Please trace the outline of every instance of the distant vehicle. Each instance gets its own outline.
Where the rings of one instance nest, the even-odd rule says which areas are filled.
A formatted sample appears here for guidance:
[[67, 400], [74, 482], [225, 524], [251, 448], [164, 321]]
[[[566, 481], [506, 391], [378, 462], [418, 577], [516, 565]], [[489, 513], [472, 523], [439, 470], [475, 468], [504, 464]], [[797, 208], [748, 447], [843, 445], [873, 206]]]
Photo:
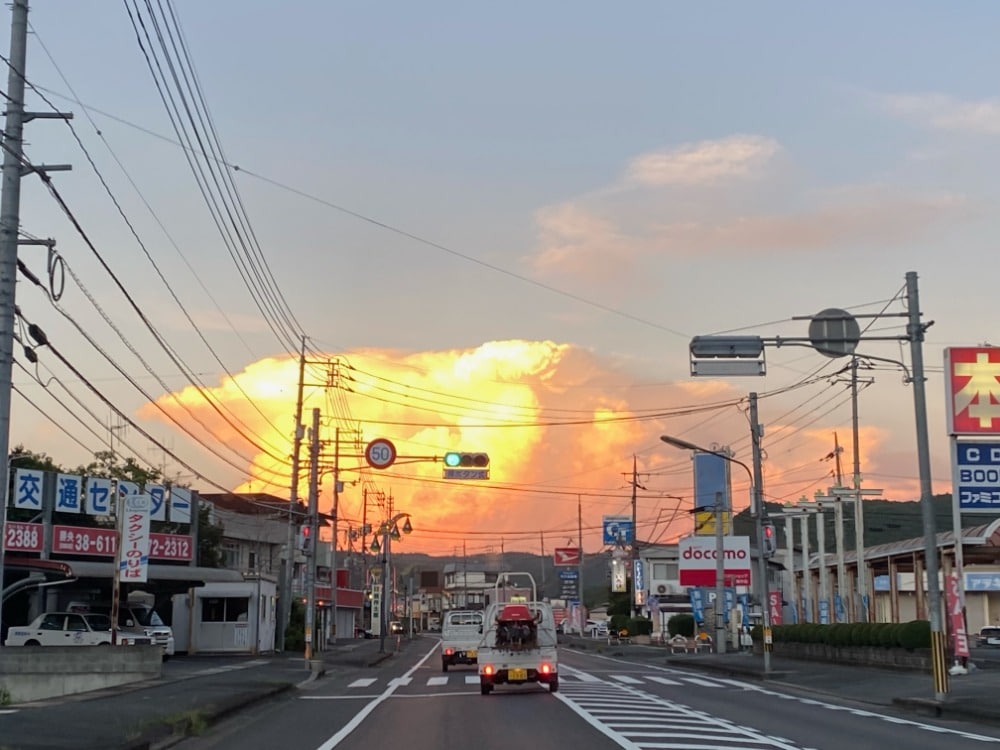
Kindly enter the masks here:
[[404, 628], [402, 622], [393, 620], [389, 622], [389, 634], [404, 634]]
[[371, 639], [375, 637], [370, 629], [365, 629], [359, 626], [355, 626], [355, 637], [359, 638]]
[[[42, 614], [27, 626], [11, 626], [5, 643], [7, 647], [18, 646], [90, 646], [111, 644], [111, 620], [107, 615], [91, 613], [78, 613], [59, 612]], [[150, 644], [149, 637], [131, 634], [119, 634], [118, 642], [123, 645]]]
[[986, 626], [981, 629], [977, 637], [977, 645], [984, 647], [1000, 647], [1000, 627], [996, 626]]
[[[119, 604], [118, 617], [119, 640], [123, 634], [128, 637], [134, 634], [145, 635], [153, 643], [160, 646], [164, 661], [175, 654], [175, 642], [171, 627], [165, 624], [151, 605], [131, 602], [123, 602]], [[112, 606], [102, 604], [98, 605], [90, 604], [84, 611], [110, 616]], [[74, 612], [78, 610], [71, 606]]]
[[478, 656], [478, 647], [482, 632], [483, 616], [482, 611], [472, 610], [454, 610], [446, 613], [443, 620], [441, 645], [442, 671], [447, 672], [449, 667], [458, 664], [476, 664]]
[[587, 620], [584, 630], [585, 634], [593, 638], [606, 638], [609, 634], [609, 626], [607, 621]]

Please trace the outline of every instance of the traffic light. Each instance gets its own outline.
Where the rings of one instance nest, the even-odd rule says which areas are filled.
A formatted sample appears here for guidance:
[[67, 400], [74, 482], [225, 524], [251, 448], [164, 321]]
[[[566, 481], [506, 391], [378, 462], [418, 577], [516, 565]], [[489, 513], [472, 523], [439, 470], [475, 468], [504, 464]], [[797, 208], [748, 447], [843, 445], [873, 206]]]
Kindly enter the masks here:
[[443, 461], [446, 468], [485, 468], [489, 466], [490, 461], [488, 453], [458, 452], [449, 452], [444, 454]]
[[311, 528], [309, 524], [304, 524], [300, 526], [299, 535], [299, 549], [308, 555], [311, 551]]
[[774, 556], [777, 550], [776, 530], [772, 521], [764, 521], [762, 527], [762, 538], [763, 557], [770, 558]]

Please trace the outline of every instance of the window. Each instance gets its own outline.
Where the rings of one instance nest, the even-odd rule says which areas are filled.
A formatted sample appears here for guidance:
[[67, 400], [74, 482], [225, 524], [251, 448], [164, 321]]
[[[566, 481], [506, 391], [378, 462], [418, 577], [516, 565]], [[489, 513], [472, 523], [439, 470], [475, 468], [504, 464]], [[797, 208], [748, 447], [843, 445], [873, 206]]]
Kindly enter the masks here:
[[257, 556], [255, 552], [252, 551], [248, 553], [248, 570], [256, 570], [257, 566]]
[[229, 622], [246, 621], [249, 609], [249, 597], [212, 597], [201, 599], [202, 605], [202, 622]]
[[655, 580], [664, 580], [671, 581], [678, 580], [679, 577], [678, 562], [654, 562], [652, 565], [652, 578]]
[[222, 547], [223, 559], [223, 565], [227, 568], [237, 570], [241, 569], [240, 560], [240, 549], [237, 543], [233, 542], [224, 542]]
[[40, 625], [40, 629], [45, 630], [62, 630], [64, 623], [64, 615], [50, 614], [45, 616]]

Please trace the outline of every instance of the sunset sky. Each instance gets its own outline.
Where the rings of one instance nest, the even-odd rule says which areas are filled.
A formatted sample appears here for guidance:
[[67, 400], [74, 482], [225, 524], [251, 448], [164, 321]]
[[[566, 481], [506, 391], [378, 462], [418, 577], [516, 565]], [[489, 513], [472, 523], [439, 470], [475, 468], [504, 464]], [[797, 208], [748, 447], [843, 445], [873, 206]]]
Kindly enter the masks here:
[[[865, 484], [895, 501], [919, 498], [912, 386], [903, 380], [912, 363], [905, 333], [904, 275], [916, 271], [927, 333], [924, 351], [934, 490], [951, 488], [942, 363], [944, 348], [996, 342], [1000, 118], [995, 35], [1000, 9], [989, 3], [965, 3], [960, 13], [934, 3], [752, 4], [635, 2], [621, 7], [600, 3], [344, 3], [174, 0], [166, 17], [149, 15], [143, 4], [33, 3], [27, 65], [28, 109], [73, 111], [71, 123], [38, 119], [25, 127], [25, 156], [34, 164], [73, 164], [72, 172], [51, 172], [64, 212], [36, 176], [23, 179], [21, 228], [31, 237], [53, 238], [60, 258], [50, 281], [45, 248], [25, 245], [19, 255], [42, 286], [20, 275], [16, 299], [23, 316], [15, 357], [11, 440], [72, 468], [109, 447], [204, 491], [249, 490], [288, 496], [301, 341], [306, 338], [303, 424], [321, 410], [320, 509], [331, 509], [334, 454], [339, 452], [341, 529], [401, 511], [412, 515], [411, 551], [476, 552], [576, 545], [598, 552], [602, 515], [630, 514], [634, 460], [640, 540], [673, 541], [691, 529], [691, 456], [660, 441], [664, 433], [706, 446], [730, 446], [738, 462], [751, 463], [746, 395], [758, 392], [764, 434], [764, 494], [770, 502], [795, 502], [833, 484], [835, 434], [847, 483], [853, 460], [848, 362], [794, 343], [768, 347], [766, 378], [691, 378], [687, 346], [695, 334], [732, 333], [803, 339], [811, 316], [831, 306], [856, 314], [866, 338], [857, 351], [878, 357], [861, 367], [860, 455]], [[449, 450], [486, 451], [491, 457], [489, 481], [443, 481], [439, 457]], [[393, 440], [401, 459], [384, 472], [363, 465], [364, 446], [376, 437]], [[32, 366], [22, 354], [30, 322], [43, 327], [51, 343]], [[746, 471], [733, 465], [734, 507], [749, 503]]]

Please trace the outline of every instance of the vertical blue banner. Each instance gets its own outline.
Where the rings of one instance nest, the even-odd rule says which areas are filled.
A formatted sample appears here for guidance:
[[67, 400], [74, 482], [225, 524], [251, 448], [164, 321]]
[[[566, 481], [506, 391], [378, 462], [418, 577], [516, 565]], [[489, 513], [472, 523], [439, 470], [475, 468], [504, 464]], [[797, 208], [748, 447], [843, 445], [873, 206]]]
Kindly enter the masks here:
[[692, 611], [696, 624], [701, 625], [704, 621], [703, 602], [701, 589], [695, 588], [689, 588], [688, 590], [692, 608]]
[[719, 456], [708, 453], [693, 453], [694, 473], [694, 509], [714, 508], [716, 503], [716, 494], [721, 493], [723, 509], [731, 510], [729, 478], [729, 462]]

